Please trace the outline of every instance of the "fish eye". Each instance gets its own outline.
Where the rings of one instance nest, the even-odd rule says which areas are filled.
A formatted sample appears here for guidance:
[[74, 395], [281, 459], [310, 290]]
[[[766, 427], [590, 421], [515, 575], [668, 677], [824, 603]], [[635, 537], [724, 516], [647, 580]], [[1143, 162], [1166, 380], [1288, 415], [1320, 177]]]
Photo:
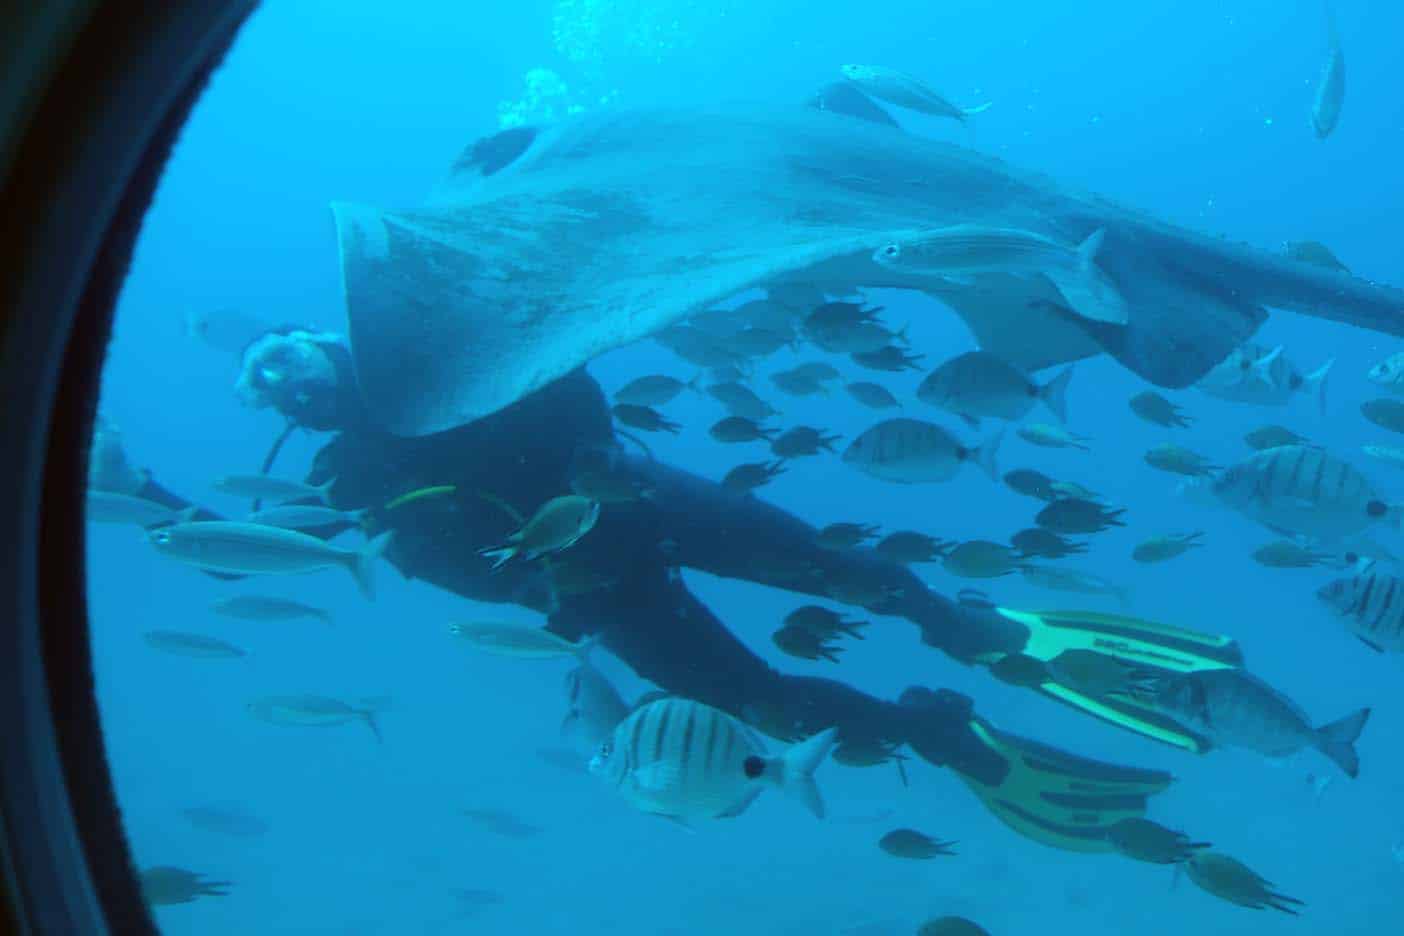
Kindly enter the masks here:
[[1359, 556], [1354, 552], [1347, 552], [1344, 556], [1345, 563], [1354, 564], [1359, 561]]
[[883, 250], [883, 255], [889, 257], [897, 257], [900, 253], [900, 246], [893, 244], [886, 246]]
[[152, 534], [151, 537], [152, 542], [157, 545], [169, 545], [171, 538], [170, 534], [165, 531], [157, 531]]
[[1367, 516], [1374, 518], [1378, 518], [1384, 516], [1387, 511], [1387, 507], [1382, 501], [1376, 500], [1372, 500], [1367, 504], [1366, 509]]
[[609, 740], [601, 744], [597, 755], [602, 758], [609, 758], [613, 752], [613, 744]]
[[747, 757], [743, 763], [743, 770], [746, 777], [751, 779], [755, 779], [761, 776], [765, 768], [765, 764], [763, 759], [756, 755], [752, 755]]

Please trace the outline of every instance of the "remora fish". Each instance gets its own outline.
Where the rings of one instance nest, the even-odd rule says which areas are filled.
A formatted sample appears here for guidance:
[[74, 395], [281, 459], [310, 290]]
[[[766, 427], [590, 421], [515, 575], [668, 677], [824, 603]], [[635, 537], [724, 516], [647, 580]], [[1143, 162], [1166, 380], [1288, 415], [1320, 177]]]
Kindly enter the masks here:
[[86, 495], [86, 517], [89, 522], [108, 523], [128, 523], [144, 527], [190, 521], [198, 510], [194, 507], [180, 510], [135, 496], [107, 491], [89, 489]]
[[1318, 84], [1311, 115], [1311, 122], [1317, 138], [1325, 140], [1333, 131], [1339, 122], [1345, 90], [1345, 65], [1334, 14], [1328, 1], [1325, 5], [1328, 30], [1328, 59]]
[[310, 535], [287, 529], [233, 521], [196, 521], [163, 527], [151, 532], [148, 537], [160, 554], [203, 569], [236, 574], [300, 573], [331, 566], [340, 566], [349, 570], [365, 597], [374, 599], [373, 566], [393, 538], [393, 531], [382, 533], [358, 551], [340, 549]]
[[846, 64], [840, 67], [843, 76], [869, 96], [903, 108], [940, 117], [948, 117], [963, 123], [971, 116], [982, 112], [992, 106], [989, 102], [967, 110], [955, 105], [914, 77], [883, 66]]
[[589, 764], [591, 773], [609, 781], [638, 809], [684, 822], [689, 819], [739, 816], [766, 789], [774, 786], [799, 798], [820, 819], [826, 812], [812, 774], [835, 745], [836, 728], [829, 728], [787, 749], [779, 757], [771, 757], [749, 727], [718, 709], [687, 699], [665, 698], [640, 707], [620, 724]]

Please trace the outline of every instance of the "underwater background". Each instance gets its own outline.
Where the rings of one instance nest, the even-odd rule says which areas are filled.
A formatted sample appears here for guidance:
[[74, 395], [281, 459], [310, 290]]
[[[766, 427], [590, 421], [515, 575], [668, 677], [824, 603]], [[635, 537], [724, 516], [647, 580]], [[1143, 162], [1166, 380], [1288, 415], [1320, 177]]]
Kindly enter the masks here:
[[[1265, 569], [1247, 557], [1273, 535], [1237, 515], [1188, 505], [1140, 453], [1173, 435], [1135, 418], [1125, 401], [1148, 386], [1105, 356], [1078, 363], [1069, 392], [1069, 428], [1091, 438], [1091, 453], [1005, 441], [1000, 470], [1028, 467], [1087, 485], [1128, 510], [1129, 527], [1099, 535], [1078, 565], [1128, 588], [1131, 614], [1237, 638], [1253, 670], [1297, 700], [1318, 724], [1365, 705], [1375, 712], [1360, 741], [1361, 777], [1312, 786], [1334, 769], [1313, 750], [1277, 765], [1241, 749], [1193, 757], [1093, 721], [920, 645], [909, 623], [881, 617], [836, 667], [781, 655], [769, 635], [801, 597], [685, 571], [686, 582], [749, 645], [783, 671], [837, 676], [885, 699], [914, 684], [955, 688], [997, 725], [1093, 757], [1172, 771], [1179, 781], [1152, 801], [1149, 815], [1239, 857], [1305, 906], [1302, 919], [1223, 904], [1159, 867], [1041, 847], [999, 824], [953, 774], [910, 759], [906, 788], [893, 768], [820, 767], [830, 818], [819, 823], [786, 797], [766, 796], [742, 818], [683, 831], [635, 810], [591, 776], [541, 757], [559, 748], [567, 661], [523, 662], [476, 653], [447, 632], [453, 620], [539, 621], [525, 609], [474, 604], [381, 568], [378, 600], [367, 604], [338, 570], [267, 581], [265, 589], [329, 609], [335, 622], [257, 623], [216, 618], [209, 602], [238, 589], [160, 558], [135, 527], [90, 526], [90, 597], [100, 697], [119, 796], [138, 865], [179, 865], [232, 883], [229, 895], [155, 910], [167, 933], [906, 934], [941, 913], [968, 916], [992, 933], [1175, 934], [1186, 932], [1378, 934], [1404, 929], [1404, 734], [1404, 663], [1364, 647], [1313, 594], [1336, 571]], [[1316, 1], [1152, 0], [1139, 4], [889, 0], [885, 3], [595, 0], [373, 4], [300, 1], [267, 4], [249, 23], [182, 133], [148, 216], [119, 306], [101, 400], [133, 459], [171, 490], [233, 516], [245, 503], [210, 489], [214, 476], [256, 470], [283, 421], [238, 403], [233, 359], [186, 334], [190, 309], [226, 309], [344, 332], [331, 200], [413, 209], [470, 141], [512, 125], [599, 107], [803, 101], [848, 61], [876, 62], [922, 77], [960, 103], [994, 102], [969, 126], [902, 113], [908, 131], [961, 143], [1188, 227], [1275, 249], [1288, 240], [1321, 240], [1363, 278], [1403, 282], [1404, 104], [1397, 90], [1404, 5], [1340, 0], [1335, 10], [1351, 69], [1342, 123], [1327, 142], [1313, 137], [1307, 115], [1326, 52], [1325, 12]], [[1276, 409], [1229, 403], [1193, 390], [1164, 393], [1198, 420], [1173, 437], [1225, 465], [1246, 457], [1245, 431], [1280, 422], [1360, 467], [1389, 499], [1404, 499], [1404, 469], [1362, 457], [1361, 444], [1392, 441], [1360, 417], [1369, 367], [1401, 348], [1383, 335], [1276, 313], [1256, 337], [1309, 371], [1334, 358], [1324, 415], [1306, 398]], [[1029, 525], [1037, 504], [971, 470], [946, 485], [883, 486], [827, 456], [798, 463], [759, 494], [816, 525], [851, 519], [953, 539], [1002, 539]], [[382, 745], [359, 727], [300, 732], [252, 720], [243, 706], [258, 695], [301, 692], [391, 699], [381, 719]], [[723, 410], [704, 395], [685, 394], [666, 409], [684, 431], [648, 439], [659, 458], [712, 478], [765, 452], [715, 444], [705, 431]], [[926, 297], [877, 291], [928, 367], [975, 345], [961, 320]], [[696, 369], [649, 341], [602, 356], [588, 369], [609, 391], [650, 372], [690, 379]], [[780, 423], [817, 425], [852, 440], [875, 417], [842, 398], [782, 399]], [[203, 661], [153, 653], [139, 635], [156, 627], [210, 634], [245, 647], [247, 658]], [[976, 584], [1011, 607], [1118, 609], [1109, 599], [1037, 591], [1014, 575]], [[960, 841], [958, 857], [903, 863], [877, 849], [878, 836], [899, 825]], [[1133, 563], [1130, 548], [1150, 534], [1205, 530], [1204, 547], [1163, 565]], [[181, 810], [214, 803], [259, 819], [259, 828], [221, 831], [191, 825]], [[278, 459], [278, 473], [299, 478], [323, 438], [296, 433]], [[630, 700], [650, 688], [603, 652], [595, 659]], [[883, 380], [917, 416], [917, 370]], [[941, 594], [968, 586], [936, 565], [916, 569]], [[814, 356], [782, 350], [765, 364], [774, 371]], [[467, 809], [518, 821], [474, 822]]]

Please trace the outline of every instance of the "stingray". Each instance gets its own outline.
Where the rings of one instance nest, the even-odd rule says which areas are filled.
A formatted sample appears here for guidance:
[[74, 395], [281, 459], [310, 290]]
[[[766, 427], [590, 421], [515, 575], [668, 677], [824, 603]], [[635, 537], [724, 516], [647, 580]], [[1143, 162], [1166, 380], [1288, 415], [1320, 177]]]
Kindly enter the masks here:
[[[1404, 334], [1404, 292], [1288, 257], [1179, 228], [962, 147], [908, 135], [896, 127], [829, 109], [799, 107], [700, 111], [601, 110], [551, 127], [511, 129], [470, 145], [420, 210], [396, 211], [345, 203], [333, 204], [352, 349], [360, 385], [372, 414], [387, 431], [412, 436], [447, 430], [493, 413], [598, 356], [753, 287], [804, 283], [838, 294], [859, 287], [916, 289], [938, 297], [964, 320], [980, 345], [1028, 371], [1105, 352], [1156, 386], [1189, 386], [1253, 334], [1272, 307], [1317, 316], [1397, 335]], [[1125, 325], [1081, 319], [1042, 275], [984, 274], [965, 281], [935, 281], [879, 266], [871, 257], [882, 246], [956, 224], [1013, 226], [1075, 245], [1104, 228], [1096, 263], [1127, 301]]]

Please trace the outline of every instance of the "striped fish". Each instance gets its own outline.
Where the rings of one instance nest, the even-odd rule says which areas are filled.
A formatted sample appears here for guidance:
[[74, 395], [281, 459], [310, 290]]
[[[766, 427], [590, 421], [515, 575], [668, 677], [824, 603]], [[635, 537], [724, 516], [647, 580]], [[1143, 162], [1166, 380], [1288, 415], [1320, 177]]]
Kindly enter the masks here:
[[1352, 466], [1321, 448], [1305, 445], [1287, 445], [1263, 450], [1224, 471], [1214, 482], [1211, 489], [1218, 500], [1277, 532], [1309, 536], [1329, 543], [1359, 533], [1386, 517], [1398, 528], [1400, 520], [1400, 506], [1384, 503], [1368, 480]]
[[1404, 579], [1387, 573], [1372, 563], [1366, 566], [1365, 570], [1351, 577], [1337, 579], [1317, 590], [1317, 597], [1346, 620], [1348, 629], [1365, 643], [1378, 651], [1404, 652]]
[[590, 763], [590, 772], [611, 782], [629, 802], [641, 810], [686, 823], [688, 819], [733, 817], [742, 813], [767, 787], [775, 786], [798, 797], [817, 817], [824, 817], [824, 805], [812, 774], [834, 746], [836, 729], [829, 728], [787, 749], [779, 757], [770, 757], [751, 728], [721, 710], [690, 700], [668, 697], [645, 704], [620, 723]]
[[858, 436], [843, 453], [843, 461], [878, 479], [898, 483], [941, 482], [951, 480], [965, 462], [973, 462], [997, 480], [996, 454], [1003, 435], [997, 432], [976, 448], [965, 448], [956, 437], [938, 425], [915, 419], [896, 418], [879, 423]]

